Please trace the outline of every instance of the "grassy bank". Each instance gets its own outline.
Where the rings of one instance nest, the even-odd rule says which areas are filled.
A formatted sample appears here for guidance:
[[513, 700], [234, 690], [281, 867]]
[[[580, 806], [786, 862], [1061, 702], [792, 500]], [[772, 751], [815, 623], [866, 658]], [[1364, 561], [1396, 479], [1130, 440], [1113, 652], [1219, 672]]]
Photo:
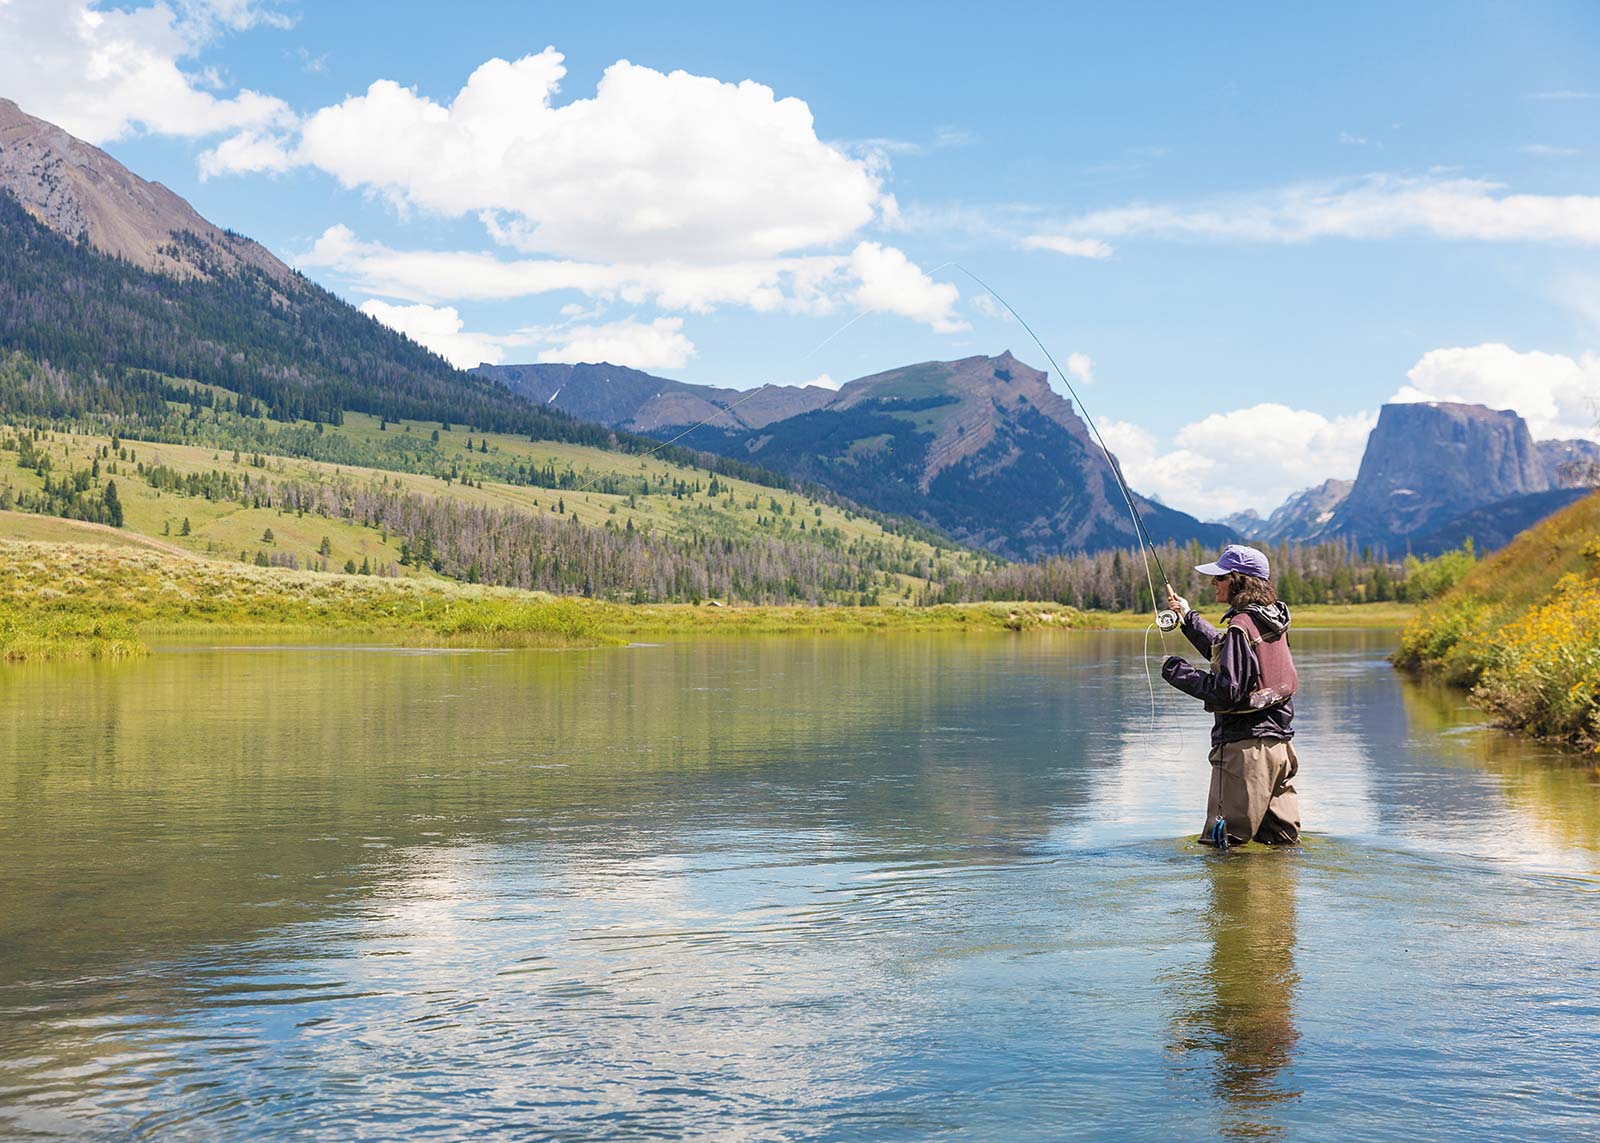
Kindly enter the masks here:
[[598, 646], [634, 638], [708, 634], [754, 634], [1059, 629], [1079, 624], [1082, 616], [1073, 609], [1050, 604], [971, 604], [927, 608], [636, 606], [448, 582], [306, 572], [201, 559], [145, 548], [96, 544], [0, 541], [0, 657], [13, 660], [142, 654], [145, 640], [159, 636], [304, 633], [432, 645], [525, 646]]
[[508, 590], [365, 576], [319, 574], [178, 557], [168, 553], [129, 548], [25, 542], [0, 542], [0, 656], [10, 660], [69, 657], [108, 657], [141, 652], [141, 637], [163, 632], [302, 629], [450, 645], [595, 645], [616, 641], [600, 628], [594, 611], [579, 601]]
[[[1095, 629], [1143, 629], [1152, 619], [1144, 613], [1086, 613], [1051, 603], [981, 603], [915, 607], [629, 605], [449, 582], [296, 571], [197, 558], [167, 547], [127, 546], [108, 528], [107, 542], [0, 541], [0, 657], [12, 660], [75, 657], [118, 657], [141, 653], [150, 638], [189, 636], [242, 636], [364, 638], [420, 645], [533, 646], [597, 646], [635, 639], [721, 636]], [[1401, 604], [1360, 607], [1306, 607], [1295, 611], [1302, 626], [1401, 626], [1412, 612]], [[82, 525], [72, 525], [71, 538], [83, 541]]]
[[1530, 529], [1505, 548], [1475, 566], [1454, 588], [1425, 606], [1405, 630], [1395, 663], [1406, 670], [1434, 675], [1471, 690], [1475, 699], [1506, 727], [1580, 747], [1600, 749], [1600, 497], [1587, 498]]

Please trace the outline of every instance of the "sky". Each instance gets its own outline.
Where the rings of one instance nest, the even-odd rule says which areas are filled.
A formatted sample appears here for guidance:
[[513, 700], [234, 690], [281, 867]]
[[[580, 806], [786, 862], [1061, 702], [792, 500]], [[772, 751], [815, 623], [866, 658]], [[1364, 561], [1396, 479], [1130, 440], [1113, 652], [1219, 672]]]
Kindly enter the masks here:
[[1049, 362], [998, 297], [1030, 325], [1119, 457], [1135, 489], [1204, 518], [1275, 507], [1297, 489], [1354, 474], [1382, 403], [1453, 399], [1518, 410], [1539, 439], [1595, 436], [1600, 388], [1600, 3], [1090, 4], [573, 4], [340, 0], [0, 0], [0, 93], [182, 194], [209, 220], [252, 236], [320, 283], [459, 364], [605, 360], [707, 385], [837, 384], [907, 363], [1010, 351], [1041, 369]]

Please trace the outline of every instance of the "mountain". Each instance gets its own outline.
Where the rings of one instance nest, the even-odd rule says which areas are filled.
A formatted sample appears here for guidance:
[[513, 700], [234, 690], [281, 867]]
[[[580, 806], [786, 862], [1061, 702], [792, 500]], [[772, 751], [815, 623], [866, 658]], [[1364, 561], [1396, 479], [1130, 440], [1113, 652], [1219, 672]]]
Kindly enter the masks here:
[[1319, 485], [1294, 493], [1265, 519], [1259, 522], [1253, 531], [1245, 533], [1258, 540], [1275, 543], [1285, 541], [1305, 541], [1318, 539], [1327, 527], [1336, 509], [1348, 496], [1354, 484], [1351, 480], [1330, 479]]
[[1410, 540], [1428, 535], [1456, 518], [1497, 502], [1549, 491], [1552, 483], [1525, 421], [1514, 412], [1475, 405], [1437, 402], [1384, 405], [1369, 439], [1354, 486], [1326, 524], [1326, 534], [1348, 536], [1364, 544], [1384, 544], [1397, 551]]
[[[394, 419], [434, 420], [603, 444], [612, 434], [514, 396], [503, 386], [453, 368], [441, 358], [355, 309], [290, 269], [259, 244], [211, 224], [167, 188], [140, 178], [104, 152], [0, 99], [0, 408], [34, 416], [161, 419], [174, 401], [214, 405], [275, 419], [337, 423], [346, 409]], [[196, 392], [194, 381], [215, 388]]]
[[30, 215], [49, 228], [72, 239], [84, 239], [95, 249], [144, 269], [184, 276], [212, 277], [245, 266], [254, 267], [278, 283], [288, 283], [294, 272], [258, 243], [214, 226], [165, 186], [139, 178], [101, 150], [80, 141], [57, 126], [23, 113], [14, 102], [0, 98], [0, 187], [10, 192]]
[[1262, 529], [1263, 537], [1274, 542], [1291, 539], [1314, 539], [1328, 526], [1336, 510], [1348, 497], [1354, 486], [1354, 480], [1329, 479], [1321, 484], [1305, 490], [1291, 497], [1268, 517]]
[[1408, 546], [1417, 556], [1428, 556], [1460, 547], [1470, 538], [1479, 552], [1494, 551], [1506, 545], [1519, 534], [1542, 520], [1591, 494], [1594, 489], [1587, 487], [1565, 487], [1530, 493], [1496, 501], [1457, 516], [1437, 527], [1408, 539]]
[[[818, 388], [770, 388], [756, 394], [697, 386], [606, 364], [481, 366], [478, 373], [505, 381], [516, 392], [602, 423], [665, 437], [698, 425], [684, 443], [826, 486], [863, 505], [914, 518], [943, 529], [959, 540], [1016, 559], [1137, 544], [1136, 533], [1105, 457], [1070, 402], [1050, 389], [1047, 375], [1022, 363], [1007, 351], [999, 356], [915, 364], [856, 379], [834, 392]], [[1208, 545], [1226, 542], [1235, 532], [1139, 498], [1146, 526], [1157, 541], [1198, 539]]]
[[815, 386], [770, 386], [754, 393], [691, 384], [662, 378], [634, 369], [603, 363], [581, 364], [478, 365], [472, 372], [495, 380], [535, 402], [560, 409], [580, 419], [638, 432], [654, 433], [691, 426], [711, 419], [720, 428], [751, 429], [825, 406], [835, 399], [834, 391]]
[[[849, 381], [827, 406], [743, 433], [714, 433], [707, 427], [688, 439], [699, 445], [827, 486], [854, 500], [936, 525], [963, 542], [1020, 560], [1072, 551], [1134, 546], [1136, 534], [1107, 459], [1070, 403], [1049, 387], [1047, 374], [1023, 364], [1007, 351], [998, 356], [916, 364]], [[1152, 538], [1219, 544], [1232, 533], [1141, 497], [1137, 500]]]
[[1600, 484], [1600, 444], [1587, 440], [1550, 440], [1537, 442], [1537, 448], [1555, 488], [1592, 488]]
[[1463, 403], [1385, 405], [1368, 442], [1357, 481], [1331, 480], [1292, 495], [1264, 521], [1253, 524], [1242, 515], [1224, 520], [1252, 539], [1276, 543], [1343, 537], [1424, 555], [1456, 547], [1470, 537], [1483, 552], [1500, 547], [1518, 532], [1574, 501], [1570, 490], [1588, 490], [1600, 482], [1600, 446], [1588, 440], [1533, 441], [1525, 423], [1516, 413]]

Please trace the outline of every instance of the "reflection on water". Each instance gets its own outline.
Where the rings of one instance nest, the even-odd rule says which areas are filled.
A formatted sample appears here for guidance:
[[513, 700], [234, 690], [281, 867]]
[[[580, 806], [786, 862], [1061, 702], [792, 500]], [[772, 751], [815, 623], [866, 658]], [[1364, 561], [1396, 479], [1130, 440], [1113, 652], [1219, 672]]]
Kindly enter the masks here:
[[1455, 699], [1403, 685], [1386, 666], [1386, 634], [1305, 632], [1299, 639], [1305, 852], [1209, 852], [1191, 842], [1206, 796], [1206, 720], [1193, 704], [1151, 686], [1137, 634], [711, 642], [588, 652], [430, 655], [351, 648], [184, 649], [132, 664], [6, 669], [0, 687], [0, 1135], [79, 1139], [442, 1138], [1060, 1139], [1293, 1138], [1389, 1139], [1419, 1121], [1444, 1140], [1498, 1133], [1584, 1139], [1600, 1110], [1590, 1063], [1600, 1032], [1594, 985], [1600, 789], [1592, 768], [1482, 730]]
[[1233, 855], [1216, 855], [1205, 864], [1209, 898], [1206, 921], [1210, 950], [1202, 970], [1183, 982], [1173, 1028], [1173, 1052], [1186, 1069], [1202, 1068], [1223, 1105], [1222, 1134], [1233, 1139], [1277, 1139], [1283, 1133], [1273, 1105], [1296, 1099], [1300, 1094], [1283, 1073], [1292, 1062], [1299, 1037], [1295, 1019], [1295, 895], [1300, 855], [1286, 851], [1247, 850]]

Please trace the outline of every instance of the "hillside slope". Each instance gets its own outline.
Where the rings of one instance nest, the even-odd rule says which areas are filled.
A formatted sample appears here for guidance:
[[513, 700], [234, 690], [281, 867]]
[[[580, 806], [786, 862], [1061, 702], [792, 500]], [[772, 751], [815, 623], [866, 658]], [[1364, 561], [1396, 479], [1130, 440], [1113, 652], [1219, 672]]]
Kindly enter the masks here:
[[1406, 630], [1395, 662], [1404, 669], [1437, 675], [1454, 684], [1472, 688], [1474, 697], [1508, 727], [1586, 747], [1600, 743], [1600, 494], [1592, 494], [1518, 535], [1511, 543], [1477, 565], [1452, 589], [1426, 607]]
[[[965, 543], [1014, 559], [1034, 559], [1063, 552], [1137, 546], [1136, 534], [1107, 459], [1071, 403], [1050, 389], [1047, 376], [1005, 352], [997, 356], [915, 364], [848, 382], [827, 407], [737, 435], [702, 429], [687, 439], [700, 447], [739, 456], [784, 473], [822, 484], [860, 503], [928, 522]], [[1232, 532], [1141, 498], [1140, 508], [1154, 540], [1221, 544]]]

